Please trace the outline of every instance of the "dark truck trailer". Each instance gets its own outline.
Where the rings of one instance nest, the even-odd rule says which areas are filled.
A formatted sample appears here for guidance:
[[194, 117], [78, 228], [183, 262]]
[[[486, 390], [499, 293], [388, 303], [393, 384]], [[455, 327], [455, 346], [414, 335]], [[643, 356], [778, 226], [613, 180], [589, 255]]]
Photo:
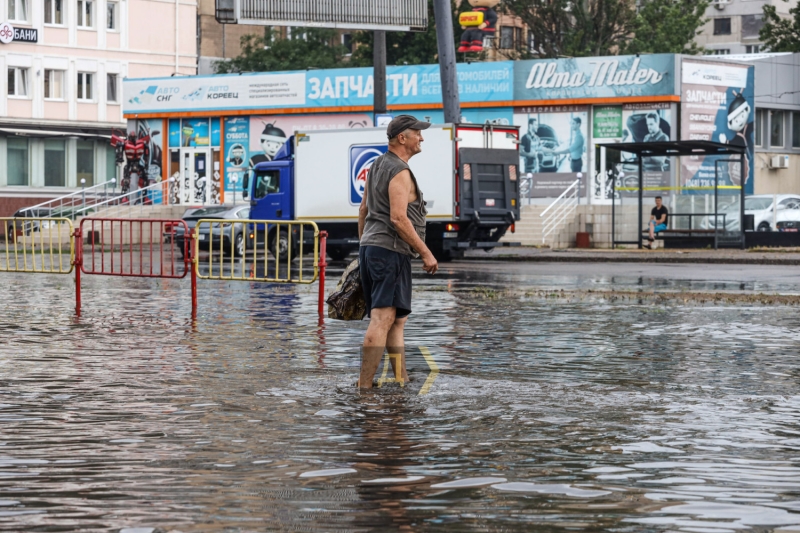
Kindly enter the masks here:
[[[498, 242], [519, 218], [518, 128], [510, 126], [444, 124], [432, 126], [423, 132], [422, 152], [411, 159], [409, 165], [425, 197], [428, 214], [426, 243], [437, 258], [444, 261], [459, 257], [469, 249], [519, 245]], [[272, 161], [257, 164], [245, 185], [251, 204], [250, 218], [254, 220], [295, 220], [316, 222], [320, 229], [328, 232], [327, 249], [332, 259], [342, 259], [358, 249], [358, 210], [369, 170], [374, 160], [388, 150], [385, 129], [369, 129], [300, 131], [290, 138]], [[289, 234], [272, 226], [254, 228], [248, 246], [268, 238], [270, 249], [287, 250]]]

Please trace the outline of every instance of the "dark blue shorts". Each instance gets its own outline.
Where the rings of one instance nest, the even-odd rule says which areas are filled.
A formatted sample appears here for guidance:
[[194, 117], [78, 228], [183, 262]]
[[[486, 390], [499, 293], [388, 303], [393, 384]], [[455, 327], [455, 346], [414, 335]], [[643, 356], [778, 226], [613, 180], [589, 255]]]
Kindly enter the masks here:
[[359, 250], [359, 263], [360, 275], [366, 303], [367, 315], [373, 308], [396, 307], [396, 317], [401, 318], [411, 314], [411, 296], [412, 288], [411, 263], [410, 256], [376, 246], [362, 246]]

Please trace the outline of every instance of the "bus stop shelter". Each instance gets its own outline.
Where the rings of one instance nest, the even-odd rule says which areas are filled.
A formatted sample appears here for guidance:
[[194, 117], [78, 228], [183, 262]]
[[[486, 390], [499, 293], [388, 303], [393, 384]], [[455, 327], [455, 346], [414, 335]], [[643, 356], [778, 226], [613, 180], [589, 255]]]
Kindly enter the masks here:
[[[746, 177], [746, 147], [708, 141], [692, 140], [684, 141], [621, 143], [603, 145], [607, 149], [635, 156], [637, 176], [625, 176], [619, 168], [613, 180], [612, 221], [612, 249], [618, 245], [636, 245], [642, 249], [644, 234], [647, 228], [643, 203], [645, 198], [661, 194], [670, 195], [671, 203], [668, 228], [660, 237], [686, 243], [707, 242], [716, 249], [721, 246], [745, 248], [744, 181]], [[687, 176], [680, 176], [684, 165], [662, 164], [670, 169], [670, 184], [651, 186], [646, 183], [644, 161], [680, 161], [687, 157], [699, 167], [703, 161], [707, 169], [713, 161], [713, 179], [702, 180], [700, 184], [687, 182]], [[732, 166], [738, 165], [738, 173], [733, 171]]]

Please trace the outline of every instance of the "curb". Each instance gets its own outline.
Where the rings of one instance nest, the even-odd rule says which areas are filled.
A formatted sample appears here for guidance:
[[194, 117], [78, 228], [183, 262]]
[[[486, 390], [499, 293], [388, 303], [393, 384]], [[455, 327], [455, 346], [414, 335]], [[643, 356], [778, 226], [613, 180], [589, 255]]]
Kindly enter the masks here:
[[750, 258], [712, 257], [693, 257], [689, 254], [685, 257], [672, 255], [668, 256], [644, 255], [640, 257], [628, 256], [588, 255], [565, 255], [557, 254], [522, 256], [491, 256], [487, 254], [487, 257], [465, 257], [456, 261], [473, 262], [483, 262], [487, 261], [502, 262], [532, 262], [595, 263], [629, 263], [688, 264], [731, 264], [754, 265], [776, 265], [795, 266], [800, 265], [800, 259], [754, 257]]

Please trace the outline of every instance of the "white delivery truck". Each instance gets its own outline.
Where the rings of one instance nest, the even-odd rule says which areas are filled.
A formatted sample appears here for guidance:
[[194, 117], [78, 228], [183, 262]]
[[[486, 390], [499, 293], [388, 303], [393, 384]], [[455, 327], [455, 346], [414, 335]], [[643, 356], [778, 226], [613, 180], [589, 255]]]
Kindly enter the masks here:
[[[467, 124], [433, 125], [423, 132], [422, 152], [411, 159], [409, 165], [425, 197], [428, 216], [426, 243], [437, 258], [444, 261], [461, 256], [465, 250], [472, 248], [489, 249], [517, 244], [497, 241], [519, 220], [519, 133], [517, 127]], [[244, 185], [250, 199], [252, 220], [311, 220], [328, 233], [327, 250], [332, 259], [342, 259], [358, 249], [358, 212], [370, 165], [388, 149], [385, 129], [299, 130], [290, 138], [272, 161], [257, 164]], [[275, 227], [262, 225], [254, 230], [248, 246], [253, 246], [252, 239], [266, 240], [273, 251], [276, 238], [279, 250], [288, 250], [289, 234], [279, 234]]]

